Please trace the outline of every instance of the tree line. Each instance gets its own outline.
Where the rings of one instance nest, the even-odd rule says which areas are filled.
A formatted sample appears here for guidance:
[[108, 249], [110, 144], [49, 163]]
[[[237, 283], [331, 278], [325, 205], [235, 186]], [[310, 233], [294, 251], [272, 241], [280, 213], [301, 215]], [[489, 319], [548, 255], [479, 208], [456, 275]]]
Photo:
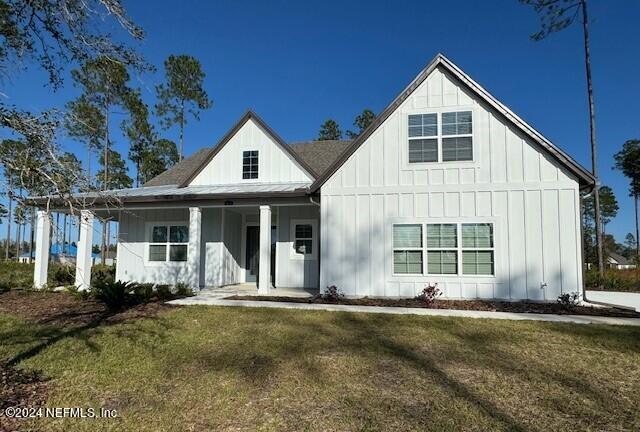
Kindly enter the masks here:
[[[7, 98], [0, 98], [0, 128], [7, 138], [0, 140], [0, 159], [4, 180], [1, 192], [7, 199], [7, 205], [0, 204], [0, 221], [13, 221], [17, 228], [14, 241], [11, 234], [11, 223], [7, 223], [7, 237], [3, 245], [5, 258], [14, 254], [19, 255], [27, 240], [29, 250], [33, 242], [33, 210], [27, 196], [51, 196], [48, 206], [65, 207], [74, 215], [91, 203], [77, 197], [76, 192], [101, 191], [102, 198], [109, 198], [108, 190], [139, 186], [172, 166], [183, 158], [185, 127], [190, 118], [198, 119], [200, 111], [211, 107], [212, 103], [204, 89], [205, 74], [198, 59], [187, 55], [171, 55], [164, 61], [164, 82], [155, 88], [156, 102], [152, 108], [144, 100], [143, 91], [132, 84], [132, 75], [153, 73], [155, 69], [130, 46], [129, 41], [144, 39], [144, 31], [130, 19], [120, 0], [87, 0], [82, 2], [14, 0], [10, 2], [0, 2], [0, 37], [2, 44], [0, 51], [0, 83], [19, 78], [24, 71], [31, 68], [44, 71], [48, 79], [47, 86], [53, 92], [65, 86], [67, 65], [76, 65], [71, 72], [71, 83], [80, 90], [80, 95], [63, 107], [53, 107], [43, 112], [34, 113], [6, 102]], [[62, 147], [61, 135], [85, 145], [84, 170], [80, 157]], [[127, 142], [127, 157], [135, 168], [134, 178], [130, 177], [124, 157], [113, 148], [116, 142]], [[161, 136], [163, 132], [173, 127], [178, 127], [179, 144]], [[113, 39], [108, 21], [116, 23], [128, 37]], [[105, 220], [103, 232], [103, 252], [110, 224]], [[90, 161], [98, 153], [98, 168], [93, 168]], [[23, 231], [28, 222], [32, 232], [27, 236]], [[160, 124], [162, 131], [155, 130], [154, 124]], [[67, 231], [66, 215], [62, 230]], [[114, 133], [117, 124], [120, 133]]]

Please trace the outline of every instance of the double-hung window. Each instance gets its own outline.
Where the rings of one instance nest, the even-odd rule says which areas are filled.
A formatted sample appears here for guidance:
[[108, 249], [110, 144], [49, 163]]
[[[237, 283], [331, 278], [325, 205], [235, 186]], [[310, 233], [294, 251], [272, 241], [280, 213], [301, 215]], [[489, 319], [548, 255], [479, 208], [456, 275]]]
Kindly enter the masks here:
[[396, 274], [423, 274], [423, 244], [422, 225], [418, 224], [399, 224], [393, 226], [393, 272]]
[[172, 261], [176, 262], [187, 261], [188, 241], [189, 234], [187, 225], [169, 225], [157, 224], [152, 226], [151, 231], [151, 237], [149, 245], [149, 261], [158, 262]]
[[458, 244], [457, 233], [457, 224], [427, 224], [427, 273], [432, 274], [458, 274], [457, 248]]
[[462, 224], [462, 270], [463, 274], [481, 275], [490, 275], [494, 274], [494, 255], [493, 226], [490, 224]]
[[[393, 224], [393, 273], [399, 275], [405, 274], [430, 275], [495, 275], [494, 245], [493, 224], [489, 223], [441, 223], [437, 224]], [[423, 232], [426, 232], [426, 241], [424, 241]], [[425, 260], [427, 265], [422, 265]]]
[[438, 123], [437, 114], [418, 114], [416, 115], [410, 115], [408, 120], [409, 128], [408, 132], [409, 140], [409, 163], [428, 162], [438, 162]]
[[296, 254], [307, 255], [311, 255], [313, 251], [313, 225], [304, 223], [306, 224], [295, 224], [295, 235], [294, 246]]
[[451, 112], [419, 114], [408, 115], [409, 163], [434, 162], [467, 161], [473, 160], [473, 138], [472, 111], [461, 111], [457, 112]]
[[258, 179], [258, 166], [259, 154], [258, 150], [252, 150], [250, 151], [243, 151], [243, 163], [242, 170], [243, 179]]

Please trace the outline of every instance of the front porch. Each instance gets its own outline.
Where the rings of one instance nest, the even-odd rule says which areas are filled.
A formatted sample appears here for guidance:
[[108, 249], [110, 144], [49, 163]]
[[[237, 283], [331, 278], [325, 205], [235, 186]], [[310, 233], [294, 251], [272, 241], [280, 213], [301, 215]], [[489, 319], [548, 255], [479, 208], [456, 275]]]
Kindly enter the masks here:
[[[95, 209], [82, 211], [76, 263], [76, 286], [85, 290], [90, 286], [91, 262], [90, 255], [92, 246], [100, 237], [99, 229], [93, 225], [96, 219], [108, 219], [118, 227], [116, 279], [130, 282], [165, 284], [185, 283], [195, 290], [228, 287], [245, 295], [253, 291], [266, 295], [273, 289], [279, 290], [277, 295], [283, 295], [281, 290], [297, 287], [302, 292], [318, 290], [319, 276], [319, 207], [309, 201], [280, 199], [255, 203], [244, 202], [234, 205], [229, 201], [208, 204], [187, 202], [171, 206], [125, 207], [117, 209]], [[45, 287], [51, 226], [51, 217], [41, 210], [38, 214], [36, 237], [36, 261], [34, 283], [36, 287]]]

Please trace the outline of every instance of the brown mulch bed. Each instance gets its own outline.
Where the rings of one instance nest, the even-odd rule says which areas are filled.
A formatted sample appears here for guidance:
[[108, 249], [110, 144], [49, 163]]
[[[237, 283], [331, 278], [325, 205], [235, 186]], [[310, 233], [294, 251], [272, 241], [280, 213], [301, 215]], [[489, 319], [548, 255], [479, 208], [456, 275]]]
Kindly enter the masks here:
[[101, 303], [93, 299], [82, 300], [64, 292], [39, 292], [14, 290], [0, 294], [0, 313], [4, 313], [14, 315], [34, 323], [61, 326], [84, 326], [99, 321], [108, 324], [118, 323], [141, 318], [157, 316], [162, 311], [177, 307], [159, 301], [136, 305], [116, 312], [111, 312]]
[[449, 300], [439, 299], [430, 304], [414, 299], [407, 298], [403, 299], [355, 298], [342, 298], [336, 301], [317, 296], [308, 298], [268, 296], [231, 296], [224, 299], [231, 300], [269, 301], [318, 304], [332, 304], [369, 306], [420, 308], [465, 310], [524, 313], [571, 315], [581, 315], [615, 317], [640, 318], [640, 314], [630, 310], [602, 307], [572, 306], [567, 307], [557, 303], [513, 302], [478, 300]]

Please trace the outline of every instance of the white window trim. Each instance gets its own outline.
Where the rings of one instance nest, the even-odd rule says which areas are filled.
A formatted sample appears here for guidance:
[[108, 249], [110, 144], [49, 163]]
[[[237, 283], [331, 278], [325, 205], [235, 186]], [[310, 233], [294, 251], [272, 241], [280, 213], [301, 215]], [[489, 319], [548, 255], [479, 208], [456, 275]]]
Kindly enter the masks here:
[[[290, 252], [290, 258], [298, 260], [317, 260], [318, 250], [318, 228], [317, 219], [290, 219], [290, 244], [289, 248]], [[296, 252], [295, 247], [295, 229], [296, 225], [302, 225], [307, 224], [312, 226], [312, 250], [311, 254], [301, 254]]]
[[[163, 221], [145, 222], [144, 264], [146, 266], [186, 266], [188, 263], [188, 242], [180, 243], [167, 242], [163, 243], [152, 242], [152, 231], [154, 226], [167, 226], [167, 236], [169, 236], [169, 226], [185, 226], [189, 229], [189, 220], [184, 220], [182, 221]], [[169, 261], [169, 253], [170, 245], [187, 245], [187, 261]], [[149, 250], [151, 245], [167, 245], [166, 252], [165, 261], [150, 261], [150, 254]], [[189, 236], [192, 234], [189, 231]]]
[[[456, 106], [436, 108], [428, 108], [424, 109], [407, 111], [403, 118], [402, 136], [404, 145], [403, 158], [404, 166], [408, 169], [419, 169], [425, 166], [444, 165], [456, 164], [461, 165], [475, 165], [478, 159], [478, 152], [477, 148], [478, 144], [478, 126], [480, 123], [478, 119], [478, 109], [473, 105]], [[472, 139], [472, 159], [463, 161], [443, 161], [442, 156], [443, 152], [442, 145], [442, 138], [468, 137], [470, 135]], [[442, 135], [442, 113], [463, 112], [469, 110], [472, 114], [472, 133], [460, 135]], [[413, 139], [437, 139], [437, 153], [438, 157], [437, 161], [431, 162], [409, 162], [409, 141]], [[437, 114], [437, 135], [429, 137], [409, 137], [409, 115], [419, 115], [422, 114]]]
[[[499, 262], [496, 249], [499, 234], [495, 226], [499, 221], [494, 218], [479, 217], [471, 219], [449, 218], [444, 218], [422, 219], [418, 220], [414, 219], [394, 218], [391, 223], [388, 233], [388, 237], [391, 251], [390, 262], [390, 273], [392, 277], [400, 280], [409, 279], [418, 277], [425, 280], [432, 277], [445, 280], [450, 279], [472, 278], [475, 279], [496, 279], [499, 269]], [[455, 249], [457, 252], [457, 273], [453, 274], [436, 274], [427, 272], [428, 250], [454, 250], [454, 248], [449, 249], [445, 248], [430, 248], [427, 243], [427, 236], [426, 225], [455, 224], [457, 227], [457, 246]], [[423, 244], [422, 248], [415, 248], [415, 250], [422, 250], [423, 273], [395, 273], [394, 269], [393, 254], [393, 250], [412, 250], [412, 248], [393, 248], [393, 225], [422, 225], [422, 232]], [[489, 275], [481, 274], [464, 274], [462, 271], [462, 250], [489, 250], [493, 251], [493, 274]], [[461, 226], [464, 224], [492, 224], [493, 244], [492, 248], [462, 248], [462, 235]]]

